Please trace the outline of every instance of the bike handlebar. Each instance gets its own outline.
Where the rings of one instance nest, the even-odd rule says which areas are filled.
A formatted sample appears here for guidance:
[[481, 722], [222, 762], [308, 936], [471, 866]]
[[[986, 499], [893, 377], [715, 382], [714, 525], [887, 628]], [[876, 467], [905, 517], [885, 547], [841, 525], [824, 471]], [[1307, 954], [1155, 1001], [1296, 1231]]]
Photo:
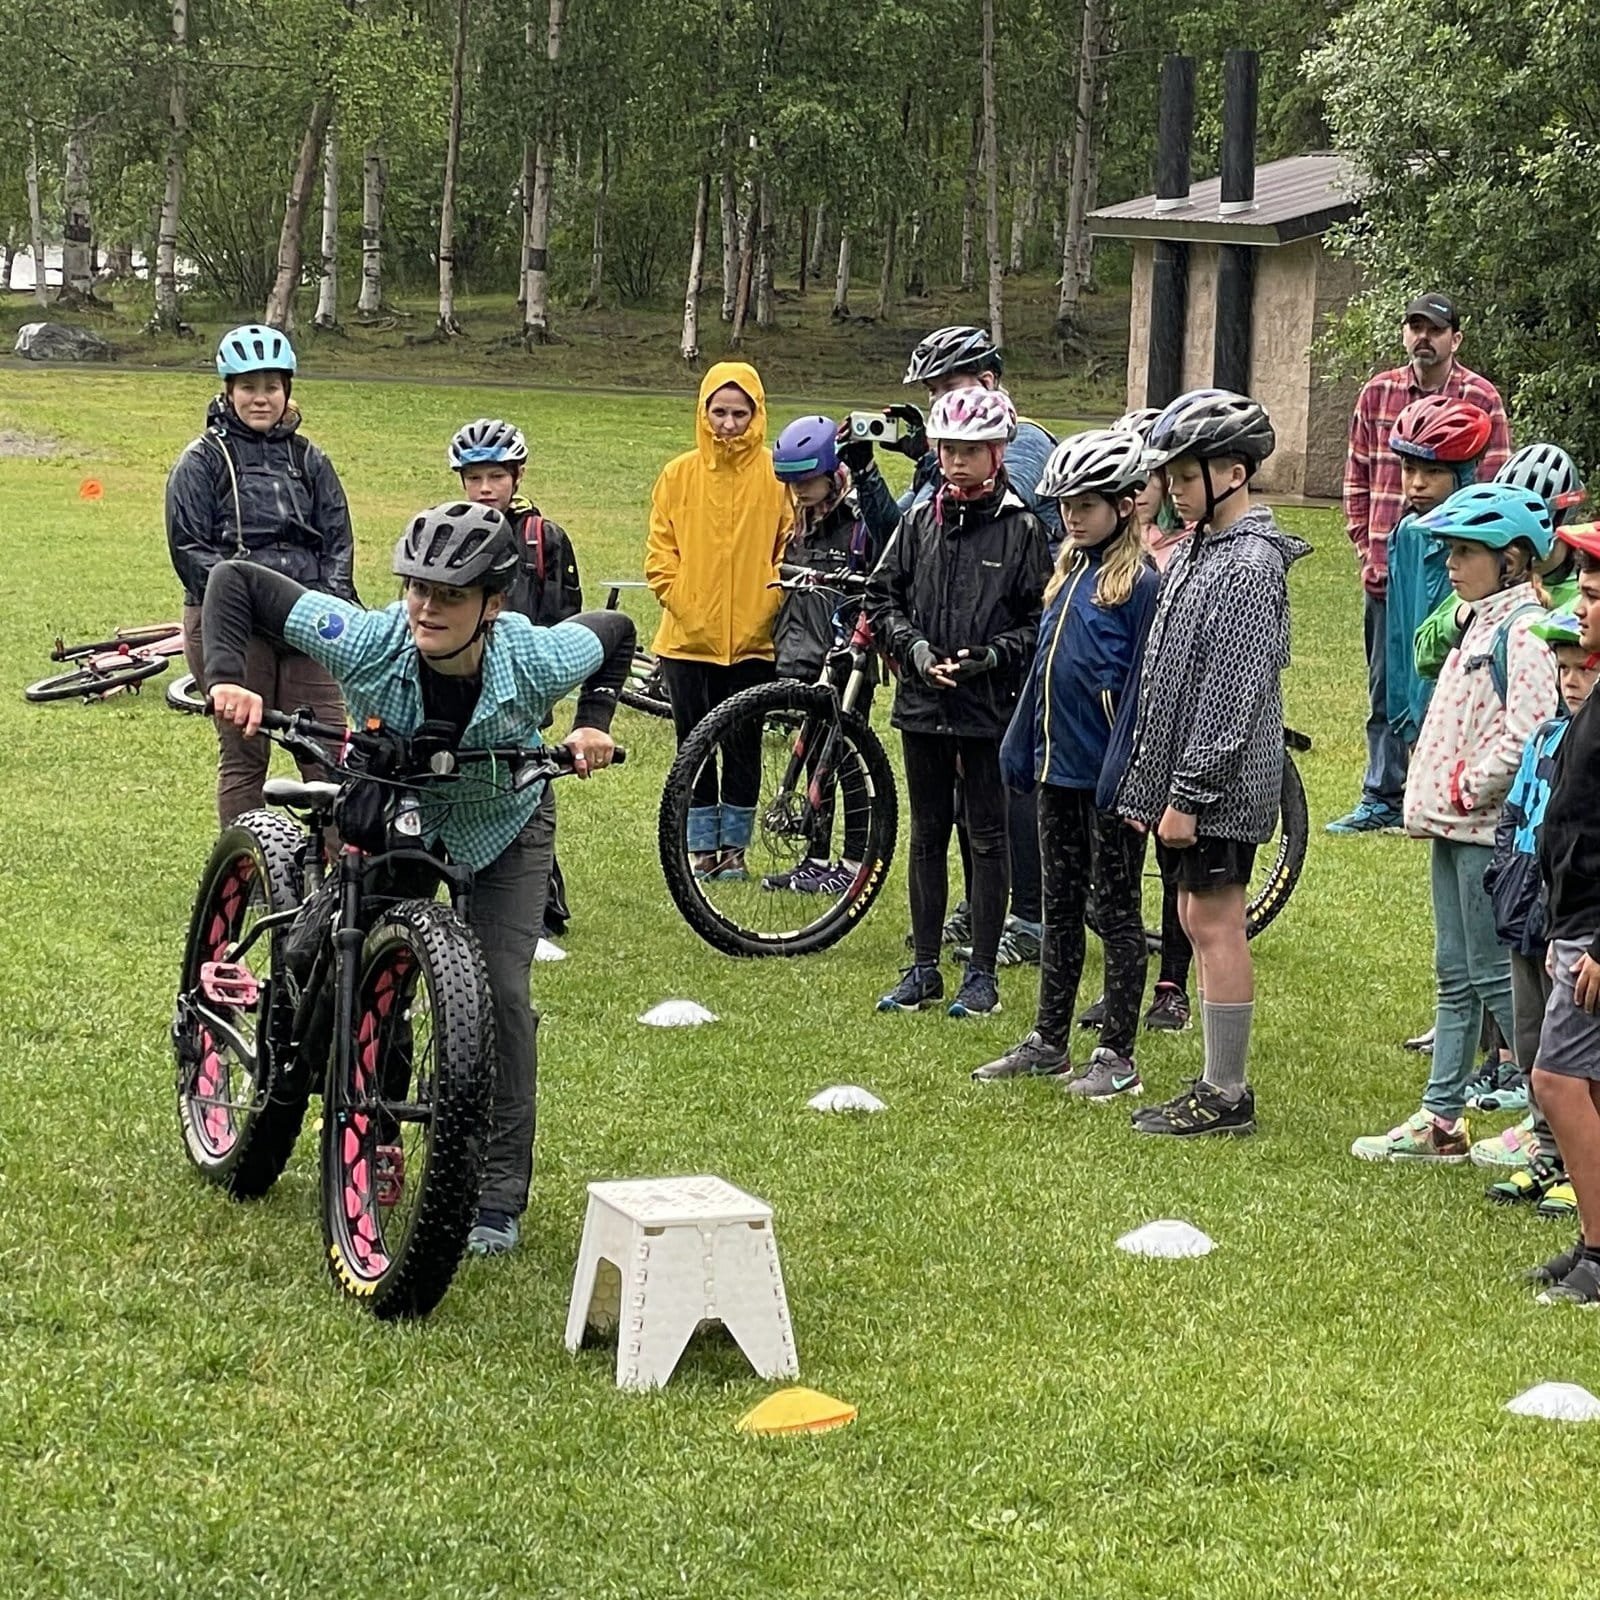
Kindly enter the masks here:
[[767, 587], [791, 590], [810, 588], [824, 588], [846, 593], [863, 593], [868, 583], [868, 575], [844, 570], [829, 571], [798, 565], [784, 563], [779, 565], [779, 580]]

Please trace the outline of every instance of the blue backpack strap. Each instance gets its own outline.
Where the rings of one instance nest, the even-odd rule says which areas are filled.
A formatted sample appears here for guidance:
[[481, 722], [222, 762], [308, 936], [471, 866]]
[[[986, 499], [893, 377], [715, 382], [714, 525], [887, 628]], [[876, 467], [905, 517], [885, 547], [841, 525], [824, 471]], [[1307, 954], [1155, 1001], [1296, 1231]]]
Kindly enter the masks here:
[[1501, 705], [1505, 706], [1508, 690], [1508, 637], [1511, 626], [1517, 618], [1531, 612], [1544, 612], [1546, 608], [1536, 602], [1527, 602], [1512, 612], [1497, 628], [1492, 641], [1490, 656], [1490, 671], [1491, 681]]

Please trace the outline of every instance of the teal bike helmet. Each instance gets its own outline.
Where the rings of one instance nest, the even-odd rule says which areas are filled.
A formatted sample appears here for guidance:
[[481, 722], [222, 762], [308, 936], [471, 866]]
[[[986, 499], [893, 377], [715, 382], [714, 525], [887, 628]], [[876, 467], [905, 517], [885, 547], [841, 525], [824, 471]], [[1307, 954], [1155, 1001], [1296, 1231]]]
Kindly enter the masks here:
[[224, 335], [218, 346], [216, 364], [219, 375], [223, 380], [258, 371], [279, 371], [292, 375], [297, 369], [297, 360], [292, 346], [284, 333], [270, 326], [253, 324], [238, 326]]
[[1500, 552], [1519, 541], [1528, 545], [1539, 561], [1548, 557], [1555, 538], [1547, 502], [1532, 491], [1492, 482], [1463, 487], [1417, 521], [1420, 528], [1431, 538], [1475, 543]]

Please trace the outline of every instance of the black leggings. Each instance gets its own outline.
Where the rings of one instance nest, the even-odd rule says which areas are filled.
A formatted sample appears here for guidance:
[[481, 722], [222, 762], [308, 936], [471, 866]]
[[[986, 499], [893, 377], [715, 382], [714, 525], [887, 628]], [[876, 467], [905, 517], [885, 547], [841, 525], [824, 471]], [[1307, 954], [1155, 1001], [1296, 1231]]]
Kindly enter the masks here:
[[1144, 836], [1113, 814], [1096, 811], [1093, 792], [1045, 784], [1038, 788], [1039, 843], [1043, 872], [1043, 939], [1036, 1030], [1053, 1045], [1064, 1046], [1069, 1038], [1085, 956], [1085, 928], [1092, 896], [1094, 921], [1105, 948], [1105, 1020], [1101, 1030], [1101, 1045], [1126, 1058], [1133, 1053], [1147, 967], [1147, 953], [1140, 906]]
[[955, 820], [957, 781], [960, 777], [972, 862], [969, 896], [972, 924], [972, 966], [993, 972], [1005, 914], [1009, 882], [1006, 793], [999, 772], [999, 739], [979, 739], [902, 731], [911, 829], [910, 864], [910, 904], [915, 961], [923, 965], [937, 964], [948, 898], [948, 855], [950, 836]]
[[[770, 681], [776, 674], [772, 661], [752, 657], [729, 666], [690, 660], [660, 658], [661, 673], [670, 699], [677, 742], [681, 745], [693, 728], [717, 705], [748, 688]], [[735, 741], [725, 740], [720, 745], [723, 764], [720, 793], [715, 761], [703, 764], [692, 793], [695, 807], [714, 807], [720, 802], [746, 808], [757, 805], [760, 783], [760, 730], [753, 725]]]
[[[1010, 912], [1019, 920], [1036, 924], [1042, 920], [1042, 872], [1039, 845], [1036, 790], [1026, 795], [1007, 789], [1010, 874]], [[964, 812], [957, 794], [957, 826], [965, 889], [970, 900], [971, 857]]]

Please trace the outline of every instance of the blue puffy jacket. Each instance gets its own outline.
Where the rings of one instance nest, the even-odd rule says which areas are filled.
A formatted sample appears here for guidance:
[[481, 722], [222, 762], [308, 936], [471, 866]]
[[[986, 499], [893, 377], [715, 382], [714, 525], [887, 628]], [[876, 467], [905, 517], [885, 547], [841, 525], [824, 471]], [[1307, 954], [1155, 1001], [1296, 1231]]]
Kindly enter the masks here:
[[1009, 786], [1027, 794], [1038, 781], [1066, 788], [1093, 790], [1099, 785], [1119, 707], [1137, 683], [1144, 646], [1162, 579], [1151, 565], [1142, 566], [1129, 599], [1122, 606], [1104, 607], [1094, 599], [1105, 547], [1077, 551], [1065, 579], [1043, 614], [1034, 660], [1001, 750], [1002, 775]]
[[1497, 825], [1491, 863], [1485, 872], [1484, 885], [1491, 898], [1499, 942], [1527, 957], [1540, 957], [1547, 943], [1546, 914], [1538, 860], [1539, 838], [1555, 772], [1556, 754], [1571, 722], [1564, 712], [1540, 725], [1529, 738]]
[[[1034, 422], [1024, 419], [1019, 421], [1017, 435], [1007, 446], [1005, 460], [1007, 480], [1024, 504], [1041, 522], [1048, 543], [1053, 553], [1063, 534], [1058, 504], [1052, 499], [1041, 499], [1037, 493], [1038, 485], [1057, 442], [1049, 432]], [[940, 477], [937, 450], [930, 450], [917, 464], [911, 486], [899, 499], [901, 513], [927, 501]]]

